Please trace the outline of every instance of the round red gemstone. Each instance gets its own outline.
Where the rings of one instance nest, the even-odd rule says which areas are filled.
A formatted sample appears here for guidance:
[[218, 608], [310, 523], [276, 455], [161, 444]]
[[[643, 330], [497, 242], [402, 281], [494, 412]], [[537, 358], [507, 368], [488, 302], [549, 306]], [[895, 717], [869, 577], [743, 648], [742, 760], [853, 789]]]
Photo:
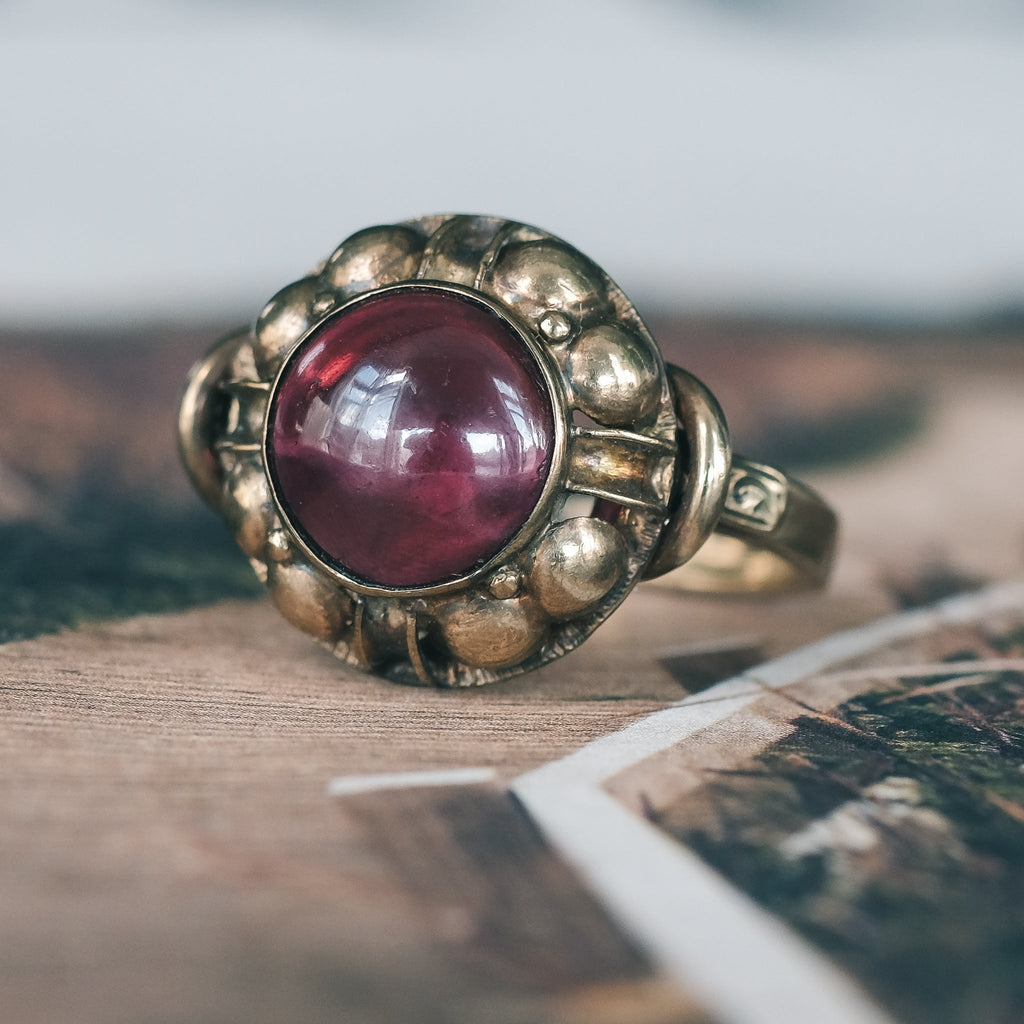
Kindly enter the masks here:
[[538, 364], [513, 326], [485, 304], [458, 293], [411, 286], [375, 295], [340, 311], [318, 327], [290, 358], [273, 396], [267, 443], [268, 464], [276, 493], [292, 525], [322, 560], [367, 585], [418, 589], [464, 576], [491, 560], [518, 533], [539, 501], [551, 465], [555, 433], [551, 398]]

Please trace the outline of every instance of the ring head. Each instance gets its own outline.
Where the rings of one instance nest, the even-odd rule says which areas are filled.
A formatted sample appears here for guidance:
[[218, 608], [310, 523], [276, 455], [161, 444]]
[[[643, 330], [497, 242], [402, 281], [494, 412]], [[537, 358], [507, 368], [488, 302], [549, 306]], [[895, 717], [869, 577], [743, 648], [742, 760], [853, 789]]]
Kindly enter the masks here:
[[577, 646], [620, 603], [648, 566], [670, 513], [678, 461], [677, 420], [664, 363], [647, 329], [627, 299], [600, 268], [566, 243], [538, 229], [498, 218], [449, 215], [366, 229], [348, 239], [313, 273], [274, 295], [250, 331], [238, 332], [214, 348], [193, 370], [179, 424], [184, 463], [203, 494], [224, 516], [285, 617], [352, 664], [403, 682], [456, 686], [480, 684], [540, 666]]

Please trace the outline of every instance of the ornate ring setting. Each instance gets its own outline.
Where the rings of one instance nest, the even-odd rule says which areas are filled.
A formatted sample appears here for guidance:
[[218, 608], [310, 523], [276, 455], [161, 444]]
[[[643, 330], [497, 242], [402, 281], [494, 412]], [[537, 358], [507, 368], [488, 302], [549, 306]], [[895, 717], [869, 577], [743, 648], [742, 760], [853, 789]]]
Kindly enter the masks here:
[[773, 591], [824, 583], [835, 546], [836, 517], [816, 493], [777, 470], [733, 455], [724, 416], [712, 394], [688, 372], [666, 363], [633, 305], [601, 269], [567, 243], [537, 228], [493, 217], [437, 216], [366, 229], [346, 239], [324, 263], [273, 297], [253, 324], [222, 339], [192, 370], [181, 405], [178, 438], [185, 467], [200, 494], [223, 516], [283, 615], [350, 664], [402, 682], [455, 687], [485, 683], [538, 667], [574, 649], [612, 612], [638, 581], [672, 571], [679, 586], [706, 592]]

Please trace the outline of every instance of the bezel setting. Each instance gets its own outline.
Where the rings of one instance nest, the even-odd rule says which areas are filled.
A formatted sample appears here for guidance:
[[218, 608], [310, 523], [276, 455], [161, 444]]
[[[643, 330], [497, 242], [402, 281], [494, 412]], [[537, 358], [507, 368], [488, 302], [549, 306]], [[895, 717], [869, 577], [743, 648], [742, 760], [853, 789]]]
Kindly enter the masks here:
[[[361, 594], [383, 596], [426, 597], [462, 589], [502, 566], [536, 533], [537, 528], [549, 518], [563, 488], [568, 429], [568, 408], [556, 368], [531, 333], [522, 329], [491, 299], [465, 287], [446, 283], [417, 281], [392, 285], [361, 294], [330, 310], [322, 319], [311, 325], [283, 362], [271, 387], [263, 431], [263, 455], [273, 498], [282, 521], [308, 559], [350, 589]], [[425, 585], [391, 586], [373, 582], [347, 571], [313, 542], [283, 497], [274, 467], [272, 434], [276, 401], [283, 380], [310, 340], [333, 320], [343, 316], [358, 306], [390, 294], [402, 294], [415, 292], [451, 295], [494, 314], [512, 330], [540, 373], [552, 411], [553, 440], [549, 467], [541, 493], [531, 512], [508, 542], [482, 564], [467, 572], [442, 581]]]

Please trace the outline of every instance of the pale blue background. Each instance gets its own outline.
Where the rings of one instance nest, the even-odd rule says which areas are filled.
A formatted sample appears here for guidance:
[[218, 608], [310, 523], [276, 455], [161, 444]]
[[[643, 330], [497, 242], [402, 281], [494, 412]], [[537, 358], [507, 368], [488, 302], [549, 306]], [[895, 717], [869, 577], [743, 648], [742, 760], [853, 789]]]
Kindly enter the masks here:
[[448, 210], [498, 213], [538, 223], [587, 250], [641, 303], [696, 310], [837, 311], [940, 317], [1021, 302], [1024, 289], [1024, 23], [1020, 4], [990, 0], [791, 0], [787, 3], [594, 0], [419, 3], [240, 2], [20, 0], [0, 6], [0, 324], [77, 324], [251, 313], [271, 293], [361, 225]]

